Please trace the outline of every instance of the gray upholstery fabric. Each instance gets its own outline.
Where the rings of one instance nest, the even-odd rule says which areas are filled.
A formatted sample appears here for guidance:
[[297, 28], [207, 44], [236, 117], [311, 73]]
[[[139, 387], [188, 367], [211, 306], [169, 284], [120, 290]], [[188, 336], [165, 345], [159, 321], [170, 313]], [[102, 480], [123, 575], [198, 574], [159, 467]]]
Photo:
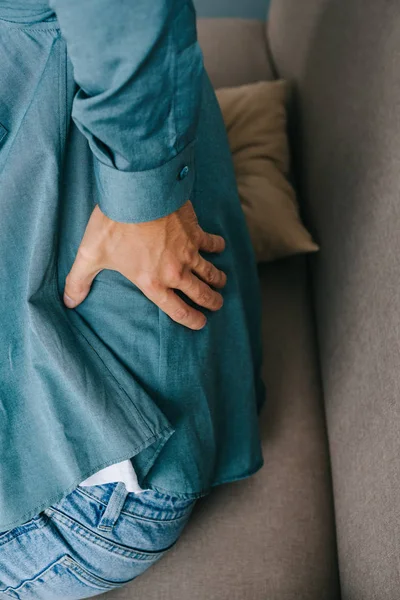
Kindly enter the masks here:
[[[104, 596], [105, 600], [287, 600], [338, 600], [338, 583], [331, 489], [326, 436], [323, 421], [313, 329], [308, 297], [304, 258], [297, 258], [262, 267], [261, 274], [264, 303], [265, 377], [268, 388], [268, 399], [261, 418], [264, 446], [265, 465], [259, 473], [244, 481], [216, 488], [209, 497], [200, 501], [184, 534], [170, 553], [143, 575], [127, 586]], [[264, 23], [228, 19], [210, 20], [199, 20], [199, 37], [204, 53], [207, 68], [215, 85], [233, 85], [271, 77], [264, 45]]]
[[216, 488], [209, 497], [200, 501], [183, 535], [176, 545], [164, 558], [131, 584], [103, 597], [115, 600], [281, 600], [338, 600], [335, 538], [326, 439], [321, 412], [319, 384], [316, 366], [314, 340], [309, 309], [303, 258], [297, 258], [261, 268], [264, 303], [265, 380], [269, 389], [268, 400], [261, 417], [264, 447], [265, 465], [259, 473], [246, 480]]
[[205, 65], [214, 87], [233, 86], [260, 80], [268, 80], [273, 78], [271, 69], [266, 50], [265, 22], [249, 19], [221, 18], [217, 19], [205, 18], [198, 20], [198, 37], [203, 52]]
[[400, 275], [400, 101], [400, 13], [398, 0], [345, 0], [273, 0], [269, 28], [271, 50], [279, 73], [295, 82], [295, 120], [299, 122], [297, 163], [306, 211], [322, 248], [321, 254], [312, 261], [321, 363], [332, 464], [343, 600], [396, 600], [400, 592]]

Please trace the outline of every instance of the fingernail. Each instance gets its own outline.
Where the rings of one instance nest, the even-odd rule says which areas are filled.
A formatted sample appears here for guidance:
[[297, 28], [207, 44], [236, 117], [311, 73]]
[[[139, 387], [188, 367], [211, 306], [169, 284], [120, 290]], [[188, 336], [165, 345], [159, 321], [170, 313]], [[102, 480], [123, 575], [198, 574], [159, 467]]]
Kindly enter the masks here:
[[76, 304], [76, 302], [66, 294], [65, 293], [63, 297], [65, 305], [69, 308], [74, 308]]

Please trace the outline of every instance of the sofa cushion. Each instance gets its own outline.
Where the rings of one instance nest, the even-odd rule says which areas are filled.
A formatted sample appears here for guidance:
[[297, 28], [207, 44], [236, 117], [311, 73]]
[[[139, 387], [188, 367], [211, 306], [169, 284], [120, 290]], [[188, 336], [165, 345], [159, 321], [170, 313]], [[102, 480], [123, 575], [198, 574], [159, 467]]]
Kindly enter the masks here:
[[265, 465], [257, 474], [243, 481], [217, 487], [208, 498], [201, 499], [196, 506], [191, 520], [178, 543], [162, 560], [129, 585], [105, 595], [104, 600], [133, 600], [137, 598], [152, 600], [338, 600], [335, 539], [327, 448], [321, 405], [319, 384], [303, 257], [298, 257], [289, 261], [262, 266], [261, 273], [264, 303], [265, 377], [268, 390], [268, 398], [261, 415], [261, 420]]
[[314, 242], [300, 220], [295, 191], [289, 180], [289, 149], [286, 128], [286, 111], [287, 85], [285, 81], [260, 81], [255, 83], [217, 89], [217, 95], [228, 135], [241, 203], [246, 219], [257, 260], [263, 262], [296, 254], [317, 251], [318, 247]]
[[269, 80], [274, 78], [266, 50], [265, 24], [261, 21], [249, 19], [221, 18], [216, 19], [210, 18], [198, 19], [197, 27], [199, 43], [202, 49], [206, 68], [214, 87], [219, 87], [242, 84], [260, 80]]

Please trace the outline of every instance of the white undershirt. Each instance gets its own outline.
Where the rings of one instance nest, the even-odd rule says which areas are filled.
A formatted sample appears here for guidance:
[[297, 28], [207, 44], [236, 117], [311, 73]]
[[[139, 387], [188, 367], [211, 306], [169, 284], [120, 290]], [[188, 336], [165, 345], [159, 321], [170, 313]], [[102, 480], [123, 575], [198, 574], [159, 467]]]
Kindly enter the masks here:
[[139, 493], [146, 491], [139, 486], [136, 473], [130, 460], [126, 460], [121, 462], [111, 465], [97, 472], [83, 481], [80, 485], [83, 486], [91, 486], [114, 482], [124, 482], [125, 485], [128, 492]]

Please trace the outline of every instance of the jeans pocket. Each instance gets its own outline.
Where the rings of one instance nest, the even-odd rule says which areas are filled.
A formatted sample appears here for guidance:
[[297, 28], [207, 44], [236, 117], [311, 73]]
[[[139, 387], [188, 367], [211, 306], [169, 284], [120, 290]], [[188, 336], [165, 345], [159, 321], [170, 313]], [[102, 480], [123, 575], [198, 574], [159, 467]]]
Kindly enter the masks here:
[[183, 498], [160, 492], [153, 490], [147, 489], [139, 494], [133, 493], [129, 494], [123, 510], [125, 516], [131, 516], [136, 519], [140, 519], [162, 523], [170, 521], [177, 521], [183, 519], [187, 520], [190, 515], [197, 500], [193, 498]]
[[41, 529], [45, 525], [46, 521], [41, 513], [28, 521], [19, 526], [12, 529], [0, 532], [0, 553], [6, 545], [11, 542], [16, 538], [27, 535], [31, 532]]
[[163, 514], [150, 509], [148, 513], [139, 513], [122, 511], [110, 534], [110, 538], [113, 542], [121, 544], [134, 550], [140, 549], [150, 553], [158, 553], [158, 559], [171, 550], [178, 541], [190, 518], [194, 501], [190, 505], [175, 515], [171, 514], [167, 511]]
[[53, 562], [43, 571], [31, 579], [23, 582], [17, 587], [11, 589], [10, 587], [0, 591], [9, 597], [21, 600], [36, 600], [39, 598], [42, 600], [77, 600], [92, 597], [121, 586], [127, 582], [116, 582], [108, 581], [97, 576], [89, 571], [70, 556], [66, 554]]

